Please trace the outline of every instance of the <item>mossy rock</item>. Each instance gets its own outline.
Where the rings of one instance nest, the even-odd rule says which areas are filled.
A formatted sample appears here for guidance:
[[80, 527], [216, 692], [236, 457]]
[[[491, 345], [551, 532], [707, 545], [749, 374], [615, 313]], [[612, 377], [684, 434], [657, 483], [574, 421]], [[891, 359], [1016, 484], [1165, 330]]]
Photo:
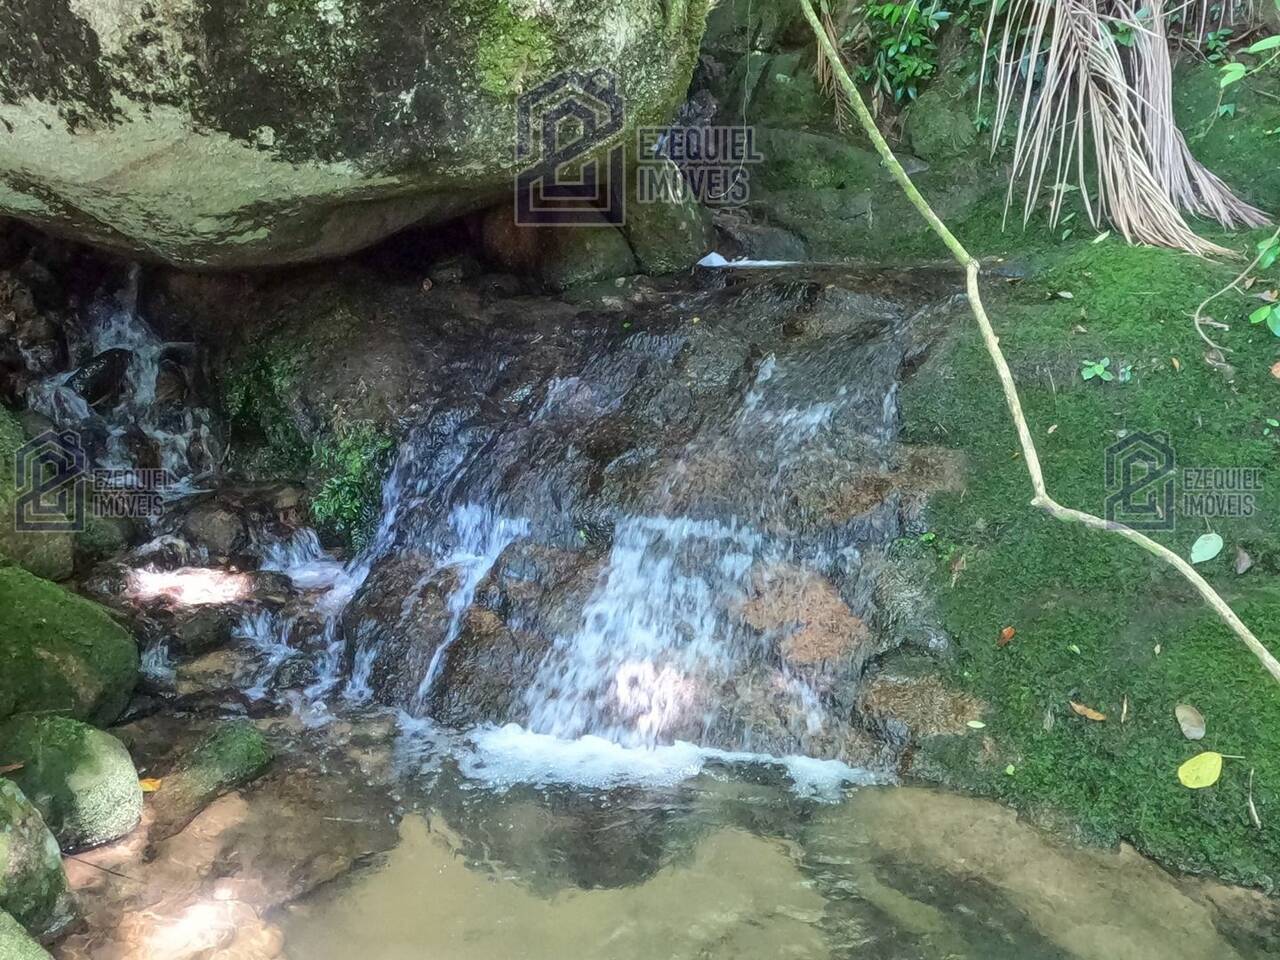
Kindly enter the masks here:
[[50, 955], [34, 940], [30, 937], [19, 922], [5, 911], [0, 908], [0, 960], [51, 960]]
[[[40, 939], [54, 937], [72, 920], [73, 910], [58, 844], [39, 813], [14, 782], [0, 778], [0, 909]], [[0, 958], [4, 958], [5, 932], [0, 920]]]
[[527, 1], [516, 0], [205, 0], [199, 3], [157, 4], [148, 0], [52, 0], [6, 8], [5, 35], [42, 38], [37, 45], [0, 45], [0, 108], [7, 131], [0, 143], [0, 212], [100, 245], [181, 265], [240, 268], [322, 259], [358, 250], [416, 222], [440, 223], [510, 197], [514, 178], [523, 166], [514, 156], [517, 98], [566, 70], [612, 69], [626, 111], [624, 139], [638, 126], [666, 122], [685, 95], [697, 57], [710, 0]]
[[259, 777], [274, 758], [274, 752], [262, 734], [249, 720], [224, 723], [218, 726], [177, 764], [177, 770], [164, 778], [153, 802], [155, 816], [151, 834], [153, 840], [163, 839], [179, 831], [215, 798]]
[[28, 440], [16, 415], [0, 406], [0, 562], [5, 558], [38, 576], [53, 580], [64, 580], [70, 577], [74, 569], [73, 536], [71, 532], [20, 532], [15, 529], [15, 516], [14, 457], [16, 450]]
[[945, 86], [935, 86], [925, 91], [909, 109], [906, 120], [906, 131], [912, 150], [918, 158], [931, 162], [947, 160], [966, 154], [978, 140], [977, 128], [970, 114], [970, 100], [957, 96]]
[[681, 198], [650, 203], [630, 203], [627, 212], [627, 221], [623, 230], [640, 270], [651, 276], [687, 270], [712, 249], [715, 237], [710, 214], [690, 193]]
[[11, 777], [40, 812], [63, 850], [73, 851], [111, 842], [136, 828], [141, 816], [143, 800], [135, 767], [124, 745], [116, 737], [67, 717], [28, 714], [14, 717], [0, 725], [0, 750], [5, 762], [23, 764]]
[[135, 640], [101, 606], [14, 566], [0, 567], [0, 719], [14, 712], [54, 711], [99, 724], [106, 724], [118, 717], [127, 704], [138, 678], [139, 659]]

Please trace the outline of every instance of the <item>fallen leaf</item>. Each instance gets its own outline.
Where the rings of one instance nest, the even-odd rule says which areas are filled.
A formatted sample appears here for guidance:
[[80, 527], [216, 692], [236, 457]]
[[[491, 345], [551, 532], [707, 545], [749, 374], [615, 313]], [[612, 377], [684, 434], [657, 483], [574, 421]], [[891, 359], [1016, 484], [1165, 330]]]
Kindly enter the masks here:
[[1187, 704], [1178, 704], [1175, 709], [1175, 714], [1184, 736], [1189, 740], [1201, 740], [1205, 735], [1205, 717], [1195, 708]]
[[158, 778], [145, 778], [139, 780], [139, 785], [143, 793], [152, 793], [156, 792], [161, 788], [162, 780]]
[[1257, 277], [1250, 276], [1245, 280], [1243, 285], [1246, 290], [1251, 289], [1257, 282]]
[[1071, 300], [1075, 298], [1072, 292], [1066, 291], [1060, 291], [1057, 293], [1057, 297], [1064, 300]]
[[1156, 656], [1160, 655], [1162, 651], [1162, 645], [1157, 642], [1153, 649]]
[[969, 728], [977, 730], [985, 728], [986, 724], [984, 722], [977, 720], [971, 720], [966, 723]]
[[1242, 548], [1238, 546], [1234, 568], [1236, 575], [1242, 575], [1248, 571], [1253, 565], [1253, 561], [1249, 553]]
[[3, 775], [21, 770], [25, 765], [22, 763], [13, 763], [15, 764], [0, 765], [0, 775]]
[[1073, 643], [1073, 644], [1068, 645], [1067, 649], [1071, 652], [1077, 655], [1081, 655], [1082, 653], [1081, 648], [1077, 645]]
[[1111, 231], [1107, 230], [1095, 237], [1092, 243], [1095, 245], [1100, 243], [1106, 240], [1110, 235]]
[[1075, 701], [1069, 701], [1070, 706], [1075, 713], [1080, 716], [1095, 722], [1101, 722], [1106, 720], [1106, 715], [1090, 707]]
[[1262, 823], [1253, 799], [1253, 787], [1254, 769], [1251, 768], [1249, 776], [1247, 802], [1247, 807], [1250, 817], [1252, 823], [1256, 829], [1262, 830]]
[[1190, 559], [1193, 564], [1197, 564], [1209, 561], [1217, 557], [1222, 551], [1224, 544], [1222, 537], [1216, 533], [1206, 533], [1197, 539], [1190, 552]]
[[1122, 724], [1126, 723], [1129, 710], [1129, 701], [1126, 693], [1123, 698], [1122, 703], [1122, 709], [1120, 721]]
[[1171, 361], [1173, 368], [1177, 371], [1181, 371], [1181, 363], [1178, 357], [1171, 357]]
[[1006, 765], [1005, 772], [1007, 776], [1013, 776], [1016, 771], [1016, 767], [1012, 764]]
[[1048, 429], [1046, 434], [1051, 435], [1056, 432], [1058, 428], [1058, 424], [1052, 424]]
[[1273, 377], [1280, 380], [1280, 361], [1278, 361], [1270, 367], [1270, 372]]
[[1084, 334], [1088, 332], [1086, 327], [1080, 324], [1075, 324], [1072, 329], [1074, 333], [1079, 334]]
[[997, 642], [997, 646], [1002, 648], [1008, 645], [1014, 638], [1016, 634], [1015, 628], [1011, 626], [1006, 626], [1001, 631]]
[[1223, 762], [1223, 755], [1211, 751], [1202, 753], [1183, 763], [1178, 769], [1177, 773], [1179, 781], [1185, 786], [1191, 789], [1199, 789], [1211, 786], [1217, 782], [1221, 774]]
[[954, 588], [961, 574], [966, 568], [967, 562], [964, 554], [958, 554], [952, 561], [950, 566], [951, 574], [951, 587]]

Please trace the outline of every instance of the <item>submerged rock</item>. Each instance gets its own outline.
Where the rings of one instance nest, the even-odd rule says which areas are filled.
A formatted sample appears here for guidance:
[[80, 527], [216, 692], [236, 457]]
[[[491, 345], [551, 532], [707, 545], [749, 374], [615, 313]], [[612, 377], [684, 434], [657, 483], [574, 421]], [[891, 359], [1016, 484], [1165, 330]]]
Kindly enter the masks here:
[[616, 74], [627, 111], [622, 138], [637, 126], [666, 121], [688, 86], [709, 5], [707, 0], [543, 3], [530, 0], [335, 0], [265, 4], [252, 0], [214, 0], [195, 9], [135, 0], [55, 1], [8, 6], [0, 21], [0, 212], [120, 250], [181, 264], [241, 267], [332, 257], [366, 246], [416, 221], [440, 222], [510, 196], [518, 166], [513, 156], [517, 98], [563, 70], [607, 67]]
[[[0, 956], [8, 960], [14, 954], [6, 953], [4, 922], [9, 915], [34, 935], [43, 939], [55, 936], [72, 920], [73, 910], [58, 844], [37, 810], [14, 783], [0, 777]], [[7, 750], [0, 746], [0, 757]]]
[[11, 777], [36, 807], [63, 849], [73, 851], [96, 846], [122, 837], [136, 827], [141, 817], [143, 798], [134, 764], [123, 744], [113, 736], [66, 717], [39, 715], [25, 715], [12, 718], [0, 726], [0, 747], [8, 761], [23, 764]]
[[275, 754], [263, 736], [250, 721], [233, 721], [218, 726], [186, 756], [178, 760], [176, 772], [163, 778], [160, 789], [154, 796], [154, 820], [150, 834], [152, 841], [162, 840], [178, 832], [213, 800], [225, 793], [258, 777], [270, 763]]
[[139, 661], [135, 640], [100, 606], [15, 567], [0, 567], [0, 718], [19, 711], [60, 711], [93, 723], [108, 724], [122, 713], [137, 680]]

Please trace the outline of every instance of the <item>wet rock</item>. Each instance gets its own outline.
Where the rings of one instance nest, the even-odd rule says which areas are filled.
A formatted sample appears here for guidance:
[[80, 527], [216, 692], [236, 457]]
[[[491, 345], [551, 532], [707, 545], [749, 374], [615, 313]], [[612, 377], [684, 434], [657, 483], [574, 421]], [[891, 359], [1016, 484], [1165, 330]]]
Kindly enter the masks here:
[[515, 224], [510, 203], [488, 210], [482, 219], [481, 232], [484, 253], [495, 266], [518, 273], [532, 274], [553, 290], [561, 291], [590, 282], [628, 276], [638, 273], [636, 259], [621, 232], [601, 218], [599, 226], [554, 227], [538, 227]]
[[119, 400], [126, 386], [126, 378], [133, 356], [129, 349], [113, 348], [98, 354], [71, 374], [68, 385], [92, 406], [99, 409], [110, 408]]
[[212, 556], [229, 557], [244, 542], [246, 535], [244, 522], [235, 512], [218, 503], [207, 502], [196, 507], [187, 515], [182, 528], [185, 535], [197, 544], [207, 549]]
[[445, 258], [432, 264], [428, 271], [427, 276], [433, 283], [440, 284], [458, 283], [478, 276], [482, 271], [481, 265], [471, 256], [463, 254]]
[[188, 754], [177, 761], [175, 771], [164, 777], [152, 803], [154, 816], [150, 836], [153, 842], [168, 838], [181, 830], [214, 799], [259, 777], [272, 761], [274, 753], [264, 737], [252, 723], [246, 720], [225, 723], [218, 726]]
[[752, 593], [743, 608], [744, 619], [755, 629], [772, 634], [777, 640], [782, 656], [794, 665], [812, 665], [836, 661], [846, 663], [854, 676], [860, 673], [864, 661], [875, 652], [877, 642], [865, 622], [850, 609], [831, 581], [792, 565], [758, 570]]
[[193, 658], [223, 647], [231, 641], [237, 625], [243, 616], [243, 610], [234, 604], [200, 606], [176, 610], [174, 619], [167, 632], [167, 638], [172, 652], [176, 657]]
[[0, 109], [11, 140], [0, 153], [0, 211], [114, 249], [187, 265], [238, 268], [330, 258], [367, 246], [416, 222], [439, 223], [507, 198], [519, 168], [513, 154], [517, 99], [566, 69], [610, 68], [618, 78], [617, 94], [627, 106], [621, 140], [632, 138], [636, 125], [665, 122], [688, 85], [709, 4], [703, 1], [665, 5], [631, 0], [604, 9], [589, 0], [514, 5], [507, 0], [451, 0], [427, 10], [416, 0], [335, 0], [331, 3], [268, 7], [251, 0], [227, 0], [196, 16], [137, 0], [82, 8], [42, 4], [12, 10], [6, 27], [15, 37], [43, 37], [35, 52], [7, 50], [0, 74]]
[[50, 956], [7, 911], [0, 909], [0, 956], [7, 960], [51, 960]]
[[[0, 911], [10, 916], [39, 939], [56, 937], [73, 918], [74, 910], [68, 891], [58, 844], [37, 810], [14, 783], [0, 777]], [[0, 957], [10, 957], [5, 951], [4, 917], [0, 914]], [[0, 744], [0, 756], [8, 749]]]
[[688, 192], [682, 197], [647, 203], [632, 202], [628, 207], [626, 223], [623, 232], [634, 254], [639, 270], [651, 276], [688, 270], [713, 247], [714, 232], [710, 213]]
[[431, 703], [431, 715], [445, 723], [458, 724], [519, 722], [526, 710], [520, 702], [522, 692], [532, 683], [538, 666], [551, 642], [544, 633], [530, 631], [514, 632], [492, 611], [473, 607], [468, 613], [458, 638], [447, 651], [439, 695]]
[[131, 694], [138, 676], [138, 652], [133, 638], [99, 605], [13, 567], [0, 567], [0, 718], [17, 711], [64, 711], [75, 717], [104, 725], [120, 715]]
[[73, 851], [96, 846], [127, 834], [137, 826], [142, 812], [142, 794], [133, 762], [123, 744], [111, 735], [69, 718], [44, 715], [20, 715], [0, 724], [0, 742], [9, 762], [23, 763], [23, 767], [10, 776], [36, 807], [63, 849]]

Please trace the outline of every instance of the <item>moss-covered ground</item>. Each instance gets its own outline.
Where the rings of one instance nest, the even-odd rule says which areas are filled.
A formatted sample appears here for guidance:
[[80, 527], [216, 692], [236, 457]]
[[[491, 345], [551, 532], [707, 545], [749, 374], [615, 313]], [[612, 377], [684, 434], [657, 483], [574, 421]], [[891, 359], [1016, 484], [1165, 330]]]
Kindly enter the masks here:
[[[945, 625], [956, 642], [951, 681], [991, 704], [984, 729], [927, 745], [923, 762], [959, 785], [1001, 798], [1043, 822], [1065, 825], [1092, 842], [1128, 841], [1171, 866], [1280, 890], [1280, 687], [1177, 574], [1130, 543], [1048, 518], [1030, 508], [1031, 490], [1012, 426], [983, 345], [964, 312], [951, 347], [914, 379], [903, 396], [910, 441], [965, 449], [971, 468], [965, 490], [933, 500], [927, 549], [935, 552]], [[1102, 240], [1082, 215], [1062, 227], [999, 232], [1001, 196], [994, 197], [952, 228], [979, 255], [1019, 261], [1028, 274], [1020, 283], [991, 278], [988, 305], [1019, 386], [1051, 492], [1062, 503], [1095, 513], [1105, 510], [1105, 448], [1137, 430], [1166, 432], [1181, 467], [1245, 467], [1260, 470], [1263, 484], [1251, 516], [1205, 519], [1176, 506], [1176, 528], [1153, 536], [1183, 556], [1208, 528], [1222, 535], [1226, 549], [1199, 569], [1273, 650], [1280, 654], [1280, 434], [1266, 422], [1280, 416], [1280, 338], [1247, 320], [1257, 301], [1233, 293], [1213, 304], [1208, 314], [1231, 328], [1209, 330], [1230, 352], [1231, 371], [1210, 364], [1191, 319], [1198, 303], [1232, 279], [1244, 263], [1211, 263], [1166, 250], [1128, 246], [1113, 234]], [[1280, 104], [1250, 97], [1251, 108], [1217, 122], [1209, 149], [1216, 170], [1254, 201], [1280, 210], [1280, 183], [1276, 179]], [[1233, 755], [1216, 786], [1194, 791], [1178, 783], [1177, 767], [1203, 749]], [[1173, 715], [1177, 703], [1193, 704], [1207, 719], [1207, 735], [1199, 744], [1185, 740]], [[1129, 382], [1081, 379], [1081, 363], [1106, 356], [1114, 374], [1131, 367]], [[1205, 232], [1243, 253], [1270, 231], [1228, 235]], [[1075, 715], [1070, 700], [1107, 714], [1102, 723]], [[1280, 287], [1280, 269], [1272, 268], [1251, 292]], [[1217, 98], [1184, 84], [1207, 111]], [[1239, 548], [1253, 560], [1247, 573], [1234, 571]], [[1012, 643], [996, 645], [1005, 626], [1017, 629]], [[1251, 822], [1249, 789], [1262, 827]]]

